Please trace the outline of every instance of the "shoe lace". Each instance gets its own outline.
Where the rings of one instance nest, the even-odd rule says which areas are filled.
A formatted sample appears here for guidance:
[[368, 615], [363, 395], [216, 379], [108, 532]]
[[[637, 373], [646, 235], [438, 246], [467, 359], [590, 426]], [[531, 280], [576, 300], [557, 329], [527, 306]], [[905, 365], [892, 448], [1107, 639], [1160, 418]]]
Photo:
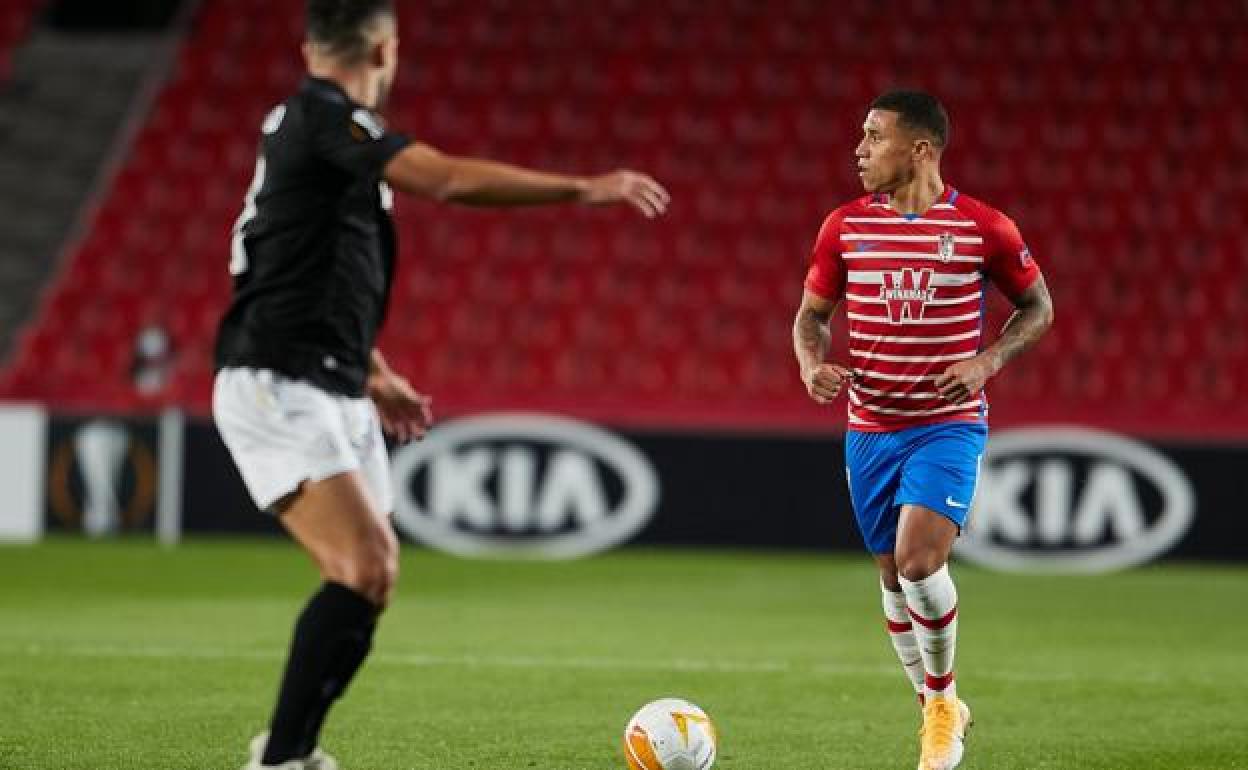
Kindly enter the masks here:
[[925, 711], [924, 724], [919, 733], [923, 736], [923, 756], [943, 757], [951, 751], [955, 738], [957, 723], [957, 711], [954, 705], [942, 698], [932, 698]]

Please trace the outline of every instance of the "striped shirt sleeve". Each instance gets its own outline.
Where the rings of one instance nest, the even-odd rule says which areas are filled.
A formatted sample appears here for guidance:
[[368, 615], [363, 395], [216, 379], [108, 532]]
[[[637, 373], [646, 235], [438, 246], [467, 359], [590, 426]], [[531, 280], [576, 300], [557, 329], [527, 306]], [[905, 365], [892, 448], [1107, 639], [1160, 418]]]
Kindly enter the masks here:
[[804, 285], [807, 290], [827, 300], [840, 300], [844, 294], [846, 275], [843, 261], [840, 254], [841, 245], [840, 240], [842, 216], [839, 210], [831, 213], [825, 220], [816, 239]]
[[1034, 283], [1041, 273], [1014, 222], [1003, 214], [995, 212], [982, 227], [985, 240], [985, 256], [984, 271], [996, 286], [1011, 300], [1015, 300]]

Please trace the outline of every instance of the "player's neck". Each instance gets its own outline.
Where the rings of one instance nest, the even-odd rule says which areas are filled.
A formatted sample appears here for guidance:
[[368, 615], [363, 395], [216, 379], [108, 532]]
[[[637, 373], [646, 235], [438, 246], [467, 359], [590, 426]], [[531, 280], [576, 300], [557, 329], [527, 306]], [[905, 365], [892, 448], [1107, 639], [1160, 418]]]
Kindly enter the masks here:
[[916, 175], [913, 179], [890, 194], [889, 202], [891, 207], [899, 213], [905, 215], [915, 215], [924, 213], [939, 201], [944, 192], [944, 183], [937, 169], [929, 173]]
[[346, 68], [327, 65], [320, 66], [309, 66], [309, 75], [333, 82], [341, 88], [353, 102], [374, 109], [378, 99], [378, 84], [370, 72], [359, 68]]

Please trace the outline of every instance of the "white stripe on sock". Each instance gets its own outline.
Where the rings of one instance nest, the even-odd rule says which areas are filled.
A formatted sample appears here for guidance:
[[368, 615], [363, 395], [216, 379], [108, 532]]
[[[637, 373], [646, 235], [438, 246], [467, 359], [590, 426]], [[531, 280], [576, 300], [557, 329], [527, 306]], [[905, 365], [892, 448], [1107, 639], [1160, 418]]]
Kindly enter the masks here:
[[[890, 640], [906, 674], [916, 692], [920, 694], [924, 692], [925, 668], [919, 648], [919, 644], [913, 629], [897, 632], [888, 629]], [[912, 624], [907, 611], [907, 603], [904, 593], [890, 591], [881, 582], [882, 606], [887, 620], [896, 623]]]

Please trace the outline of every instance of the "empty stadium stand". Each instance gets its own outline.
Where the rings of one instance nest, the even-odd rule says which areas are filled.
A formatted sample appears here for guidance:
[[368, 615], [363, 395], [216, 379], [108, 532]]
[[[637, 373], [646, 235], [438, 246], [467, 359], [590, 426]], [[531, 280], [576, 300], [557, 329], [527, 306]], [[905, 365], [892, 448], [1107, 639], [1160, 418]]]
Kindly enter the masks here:
[[[435, 1], [402, 6], [402, 69], [390, 113], [393, 124], [448, 151], [574, 171], [604, 171], [621, 164], [650, 171], [674, 193], [672, 214], [656, 224], [619, 210], [474, 211], [400, 202], [401, 271], [382, 346], [394, 364], [435, 397], [442, 415], [501, 408], [554, 410], [622, 424], [804, 429], [838, 426], [843, 417], [809, 404], [792, 363], [789, 331], [811, 241], [825, 212], [859, 192], [851, 158], [866, 104], [877, 92], [897, 84], [923, 85], [944, 97], [954, 121], [945, 179], [1013, 215], [1047, 274], [1059, 320], [1040, 348], [1012, 365], [990, 388], [995, 423], [1075, 421], [1146, 433], [1248, 433], [1248, 174], [1231, 158], [1248, 158], [1248, 117], [1234, 73], [1248, 65], [1248, 21], [1241, 2], [1141, 0], [1124, 17], [1121, 3], [972, 0], [966, 3], [791, 0], [605, 0]], [[299, 0], [204, 0], [176, 66], [81, 247], [45, 295], [0, 380], [0, 395], [47, 400], [64, 408], [146, 410], [175, 403], [206, 411], [211, 387], [210, 341], [228, 295], [228, 234], [253, 168], [258, 121], [301, 76]], [[171, 333], [178, 351], [172, 384], [160, 394], [141, 396], [129, 380], [130, 355], [140, 327], [157, 322]], [[998, 326], [1006, 309], [997, 302], [990, 316]]]

